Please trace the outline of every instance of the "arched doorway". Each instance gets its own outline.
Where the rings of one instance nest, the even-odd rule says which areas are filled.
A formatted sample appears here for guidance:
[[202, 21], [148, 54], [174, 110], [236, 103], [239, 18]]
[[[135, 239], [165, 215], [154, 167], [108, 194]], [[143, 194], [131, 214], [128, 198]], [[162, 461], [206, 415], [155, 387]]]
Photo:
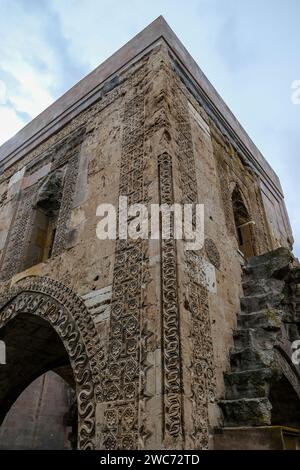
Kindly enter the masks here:
[[247, 208], [243, 197], [240, 189], [238, 185], [236, 185], [233, 190], [231, 198], [236, 232], [236, 235], [238, 242], [239, 249], [246, 259], [255, 256], [254, 239], [254, 229], [255, 223], [252, 219]]
[[75, 390], [63, 379], [53, 371], [49, 371], [36, 379], [24, 390], [11, 407], [5, 417], [0, 428], [0, 450], [68, 450], [77, 448], [77, 416], [72, 415], [72, 406], [76, 398]]
[[272, 425], [289, 426], [300, 430], [300, 366], [292, 363], [291, 358], [292, 347], [290, 341], [283, 340], [275, 347], [275, 360], [274, 364], [279, 372], [278, 379], [270, 383], [269, 395], [269, 399], [272, 406], [271, 415], [271, 421]]
[[286, 426], [295, 428], [300, 429], [300, 400], [292, 386], [283, 374], [282, 377], [276, 382], [272, 384], [270, 388], [269, 399], [271, 403], [272, 407], [271, 414], [271, 425], [277, 425]]
[[12, 405], [29, 384], [49, 370], [54, 370], [66, 380], [75, 383], [78, 413], [78, 448], [85, 449], [94, 448], [95, 440], [95, 384], [99, 384], [100, 379], [96, 365], [97, 357], [97, 334], [93, 323], [88, 311], [80, 298], [64, 285], [48, 278], [30, 277], [21, 281], [5, 295], [0, 304], [0, 331], [1, 339], [6, 343], [6, 364], [0, 367], [0, 422], [2, 422]]
[[[69, 399], [75, 389], [75, 381], [68, 355], [62, 342], [52, 326], [44, 319], [29, 313], [20, 313], [5, 325], [0, 331], [0, 338], [5, 341], [7, 358], [6, 365], [0, 368], [0, 420], [2, 424], [0, 428], [0, 449], [68, 449], [77, 444], [77, 436], [73, 437], [72, 428], [77, 429], [77, 416], [72, 426], [68, 426], [66, 421], [68, 409], [72, 407], [72, 403], [68, 404]], [[64, 435], [65, 431], [71, 435], [67, 442]]]

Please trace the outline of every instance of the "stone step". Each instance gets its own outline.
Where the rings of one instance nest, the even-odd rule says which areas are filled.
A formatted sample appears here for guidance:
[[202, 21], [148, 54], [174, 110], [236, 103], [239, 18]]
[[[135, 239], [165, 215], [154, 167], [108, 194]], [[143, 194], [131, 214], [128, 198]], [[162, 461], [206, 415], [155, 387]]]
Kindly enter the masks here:
[[270, 307], [273, 308], [278, 308], [281, 304], [284, 299], [284, 294], [281, 292], [277, 293], [271, 293], [254, 295], [242, 297], [240, 301], [241, 309], [243, 313], [250, 313], [262, 310], [262, 309]]
[[245, 348], [238, 351], [233, 350], [230, 354], [230, 363], [232, 372], [238, 372], [247, 371], [260, 368], [269, 367], [273, 362], [274, 358], [274, 354], [273, 350], [259, 350], [252, 348]]
[[279, 331], [281, 327], [281, 323], [280, 319], [281, 319], [282, 312], [279, 310], [269, 308], [263, 310], [251, 313], [243, 313], [239, 314], [237, 320], [237, 324], [238, 328], [250, 328], [254, 329], [261, 328], [271, 331]]
[[274, 346], [281, 331], [283, 317], [290, 321], [285, 314], [285, 287], [293, 257], [288, 249], [280, 248], [272, 252], [252, 258], [243, 268], [242, 284], [244, 295], [241, 299], [241, 312], [237, 318], [237, 327], [233, 333], [234, 347], [230, 353], [230, 372], [224, 373], [225, 391], [225, 399], [220, 403], [224, 416], [225, 426], [263, 426], [271, 424], [271, 404], [268, 398], [272, 384], [281, 378], [282, 373], [274, 361]]
[[246, 348], [261, 349], [272, 349], [277, 338], [277, 331], [269, 331], [263, 328], [239, 328], [233, 331], [234, 345], [234, 351], [238, 351], [242, 350]]
[[224, 374], [224, 377], [226, 389], [226, 399], [231, 400], [242, 398], [255, 398], [266, 397], [269, 392], [270, 382], [277, 379], [277, 374], [276, 369], [268, 368], [260, 368], [258, 369], [236, 372], [228, 372]]
[[251, 279], [242, 281], [243, 291], [245, 296], [248, 296], [274, 293], [275, 294], [279, 293], [283, 291], [285, 285], [284, 281], [277, 279], [260, 279], [259, 281]]
[[271, 424], [271, 404], [267, 398], [241, 398], [243, 399], [231, 400], [221, 400], [220, 405], [223, 413], [225, 426], [231, 426], [235, 427], [240, 426], [263, 426]]
[[245, 280], [250, 278], [259, 280], [260, 279], [264, 279], [274, 277], [282, 279], [287, 271], [294, 258], [293, 257], [290, 251], [286, 248], [281, 247], [271, 252], [266, 253], [263, 255], [252, 257], [244, 267], [243, 269]]
[[248, 347], [250, 348], [255, 347], [255, 329], [251, 328], [238, 328], [233, 331], [234, 348], [236, 351], [241, 350]]
[[247, 266], [252, 267], [256, 267], [262, 265], [271, 264], [273, 265], [275, 260], [280, 266], [287, 264], [285, 263], [289, 263], [291, 258], [293, 259], [291, 253], [289, 249], [284, 247], [280, 247], [272, 251], [267, 252], [263, 254], [249, 258], [248, 263], [247, 261]]

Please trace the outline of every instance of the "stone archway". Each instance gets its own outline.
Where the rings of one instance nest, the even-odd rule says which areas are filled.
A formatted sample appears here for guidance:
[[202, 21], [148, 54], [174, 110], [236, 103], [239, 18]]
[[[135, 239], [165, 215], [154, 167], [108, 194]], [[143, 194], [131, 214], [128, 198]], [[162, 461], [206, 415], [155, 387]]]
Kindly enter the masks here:
[[278, 424], [300, 428], [300, 367], [293, 364], [291, 360], [292, 350], [290, 342], [286, 340], [275, 346], [275, 364], [280, 374], [278, 380], [270, 384], [269, 400], [270, 400], [272, 407], [272, 424]]
[[76, 386], [78, 413], [78, 448], [83, 449], [93, 449], [95, 445], [95, 409], [96, 405], [95, 388], [100, 386], [100, 379], [97, 364], [97, 356], [100, 350], [95, 326], [84, 303], [73, 291], [62, 284], [49, 278], [32, 276], [23, 279], [5, 293], [0, 300], [0, 330], [20, 314], [30, 314], [45, 320], [53, 327], [63, 344], [69, 358], [73, 373]]
[[231, 197], [231, 201], [233, 213], [236, 235], [238, 243], [239, 249], [242, 252], [246, 259], [250, 258], [256, 254], [255, 245], [254, 222], [251, 217], [250, 212], [245, 201], [245, 198], [238, 184], [236, 184], [232, 192]]

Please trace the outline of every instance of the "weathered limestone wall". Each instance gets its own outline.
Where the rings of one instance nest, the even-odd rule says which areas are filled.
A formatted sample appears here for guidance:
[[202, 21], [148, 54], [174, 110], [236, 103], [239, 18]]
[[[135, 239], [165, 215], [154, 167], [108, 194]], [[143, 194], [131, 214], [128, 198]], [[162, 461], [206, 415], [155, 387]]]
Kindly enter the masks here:
[[290, 224], [288, 217], [286, 208], [283, 199], [279, 196], [277, 192], [273, 190], [269, 187], [262, 183], [261, 186], [261, 195], [265, 209], [271, 241], [272, 241], [271, 246], [274, 249], [282, 246], [292, 248], [294, 241]]
[[64, 380], [51, 371], [37, 378], [19, 397], [8, 413], [0, 429], [0, 450], [44, 450], [71, 449], [70, 442], [67, 435], [72, 431], [66, 421], [71, 403], [70, 389]]
[[[4, 295], [8, 287], [29, 276], [47, 276], [66, 285], [83, 298], [96, 327], [99, 352], [93, 364], [102, 378], [95, 388], [96, 410], [96, 448], [206, 448], [212, 445], [210, 437], [214, 427], [223, 423], [217, 402], [224, 393], [223, 373], [228, 367], [229, 350], [233, 343], [232, 332], [235, 326], [241, 292], [241, 259], [236, 238], [230, 196], [235, 184], [240, 186], [256, 224], [256, 250], [258, 255], [281, 244], [287, 245], [288, 229], [277, 215], [279, 209], [269, 213], [267, 205], [263, 206], [260, 188], [260, 179], [214, 122], [177, 74], [166, 44], [162, 41], [153, 50], [103, 88], [99, 101], [1, 175], [0, 186], [0, 219], [1, 289]], [[127, 195], [130, 203], [205, 203], [205, 245], [199, 252], [185, 250], [184, 241], [167, 240], [101, 241], [96, 238], [96, 208], [101, 202], [117, 205], [119, 195]], [[32, 208], [40, 187], [57, 170], [64, 174], [62, 202], [54, 245], [54, 255], [45, 262], [20, 273], [32, 226]], [[271, 218], [273, 222], [272, 230], [268, 225]]]
[[[45, 143], [18, 163], [17, 167], [12, 167], [1, 176], [1, 253], [2, 257], [1, 276], [5, 280], [2, 284], [2, 293], [6, 295], [8, 287], [24, 277], [35, 275], [50, 277], [55, 280], [59, 280], [80, 295], [86, 295], [84, 299], [97, 328], [101, 334], [97, 340], [101, 345], [101, 338], [108, 340], [109, 314], [113, 273], [115, 241], [100, 242], [96, 237], [96, 207], [102, 202], [117, 203], [119, 179], [119, 168], [121, 156], [121, 144], [123, 101], [123, 95], [130, 86], [124, 77], [125, 83], [116, 90], [106, 93], [98, 103]], [[63, 170], [65, 180], [59, 224], [58, 237], [54, 244], [55, 256], [29, 269], [25, 272], [18, 273], [22, 255], [26, 248], [26, 241], [30, 238], [32, 202], [39, 186], [54, 172]]]

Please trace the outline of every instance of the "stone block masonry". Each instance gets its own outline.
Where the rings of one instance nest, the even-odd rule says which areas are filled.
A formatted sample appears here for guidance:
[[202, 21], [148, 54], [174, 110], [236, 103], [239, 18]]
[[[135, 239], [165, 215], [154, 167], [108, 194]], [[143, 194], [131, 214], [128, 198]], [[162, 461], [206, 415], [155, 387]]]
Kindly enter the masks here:
[[[279, 180], [223, 101], [161, 16], [0, 148], [0, 339], [6, 343], [7, 365], [0, 365], [0, 419], [9, 420], [15, 402], [35, 380], [52, 370], [69, 384], [75, 399], [57, 418], [61, 430], [63, 426], [71, 428], [68, 445], [82, 449], [209, 449], [217, 447], [216, 430], [228, 428], [279, 425], [297, 426], [298, 421], [282, 422], [278, 404], [288, 389], [293, 407], [297, 404], [298, 376], [294, 368], [282, 360], [289, 354], [288, 346], [298, 335], [298, 273], [287, 269], [286, 260], [293, 241]], [[129, 204], [204, 204], [204, 243], [201, 249], [185, 250], [185, 240], [177, 239], [172, 229], [169, 239], [99, 239], [96, 234], [98, 204], [111, 204], [118, 209], [119, 196], [126, 196]], [[284, 355], [278, 355], [277, 339], [284, 323], [287, 341]], [[64, 403], [61, 388], [53, 386], [51, 396]], [[39, 421], [47, 428], [45, 412]], [[39, 446], [47, 447], [47, 433]]]

